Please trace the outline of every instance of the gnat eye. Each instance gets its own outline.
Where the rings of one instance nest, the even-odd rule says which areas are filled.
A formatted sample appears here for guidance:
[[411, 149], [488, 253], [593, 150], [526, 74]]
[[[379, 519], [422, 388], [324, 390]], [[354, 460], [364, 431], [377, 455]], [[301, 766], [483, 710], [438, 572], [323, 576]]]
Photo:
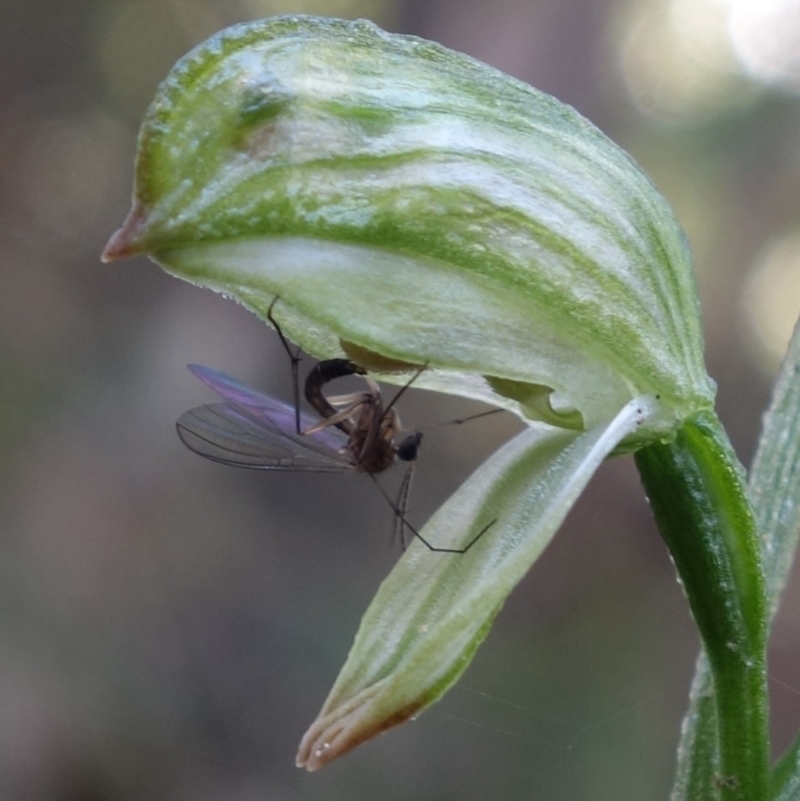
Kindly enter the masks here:
[[417, 459], [418, 451], [422, 438], [422, 432], [414, 432], [403, 439], [397, 447], [397, 458], [403, 461], [413, 461]]

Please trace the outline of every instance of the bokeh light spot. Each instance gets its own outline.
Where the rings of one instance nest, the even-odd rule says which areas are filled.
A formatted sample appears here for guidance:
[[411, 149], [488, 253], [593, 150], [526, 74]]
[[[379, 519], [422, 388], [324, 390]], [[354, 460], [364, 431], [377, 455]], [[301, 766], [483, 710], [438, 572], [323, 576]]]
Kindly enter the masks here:
[[747, 72], [762, 81], [800, 90], [800, 2], [796, 0], [730, 0], [730, 15], [729, 22], [730, 38], [736, 54]]
[[771, 242], [756, 258], [755, 267], [745, 287], [743, 297], [749, 337], [748, 342], [752, 354], [761, 369], [774, 373], [783, 357], [800, 311], [800, 231], [795, 231]]
[[714, 0], [672, 0], [641, 10], [640, 6], [633, 7], [627, 24], [628, 34], [622, 49], [622, 72], [629, 93], [640, 110], [663, 121], [675, 123], [695, 123], [704, 121], [728, 109], [748, 102], [753, 93], [742, 78], [728, 38], [726, 6]]

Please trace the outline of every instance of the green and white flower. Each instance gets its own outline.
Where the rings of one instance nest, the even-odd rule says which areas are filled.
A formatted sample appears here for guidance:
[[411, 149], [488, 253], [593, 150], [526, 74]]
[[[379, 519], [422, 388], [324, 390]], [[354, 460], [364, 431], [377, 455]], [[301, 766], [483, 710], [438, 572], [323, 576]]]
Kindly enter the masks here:
[[376, 733], [405, 720], [436, 700], [462, 673], [509, 592], [534, 563], [599, 465], [610, 453], [671, 440], [686, 420], [713, 408], [714, 386], [706, 374], [690, 250], [668, 205], [630, 158], [572, 108], [479, 62], [418, 38], [386, 34], [368, 22], [285, 16], [230, 28], [203, 44], [179, 62], [159, 89], [140, 133], [133, 210], [104, 252], [107, 260], [145, 253], [178, 277], [229, 295], [264, 319], [272, 300], [283, 331], [317, 359], [347, 355], [384, 380], [400, 382], [418, 365], [427, 365], [418, 384], [491, 402], [518, 413], [530, 425], [482, 466], [427, 523], [423, 535], [438, 546], [459, 547], [494, 519], [495, 523], [466, 555], [433, 554], [415, 542], [399, 561], [362, 621], [351, 654], [319, 718], [303, 741], [298, 761], [313, 770]]

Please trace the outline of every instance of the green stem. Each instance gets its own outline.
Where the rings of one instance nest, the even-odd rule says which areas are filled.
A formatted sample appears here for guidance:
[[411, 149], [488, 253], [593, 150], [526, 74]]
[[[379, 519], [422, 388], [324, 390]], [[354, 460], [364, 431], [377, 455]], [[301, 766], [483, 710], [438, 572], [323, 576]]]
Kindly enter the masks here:
[[707, 653], [713, 677], [720, 752], [720, 775], [715, 778], [720, 797], [726, 801], [764, 801], [768, 795], [768, 714], [766, 676], [766, 602], [757, 533], [745, 491], [744, 476], [723, 429], [714, 413], [702, 413], [686, 423], [672, 443], [651, 445], [636, 453], [636, 462], [661, 533], [672, 555]]

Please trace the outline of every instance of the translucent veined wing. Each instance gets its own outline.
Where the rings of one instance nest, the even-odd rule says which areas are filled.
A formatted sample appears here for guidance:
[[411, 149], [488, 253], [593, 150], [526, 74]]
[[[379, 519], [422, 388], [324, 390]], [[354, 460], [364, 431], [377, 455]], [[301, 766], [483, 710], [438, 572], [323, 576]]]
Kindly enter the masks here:
[[[261, 392], [222, 372], [200, 365], [187, 365], [191, 372], [226, 401], [236, 407], [248, 410], [256, 416], [267, 415], [276, 427], [296, 434], [296, 410], [293, 406]], [[321, 437], [318, 441], [322, 444], [335, 449], [346, 443], [346, 436], [333, 428], [329, 433], [331, 437]], [[300, 411], [299, 418], [301, 430], [305, 430], [319, 423], [318, 419]]]
[[[197, 365], [189, 365], [190, 369], [197, 377], [221, 396], [225, 403], [197, 407], [183, 414], [176, 423], [179, 436], [186, 446], [201, 456], [225, 464], [256, 469], [290, 470], [324, 472], [339, 472], [353, 470], [353, 464], [346, 450], [347, 436], [331, 425], [308, 434], [297, 434], [295, 407], [256, 390], [221, 372]], [[319, 421], [301, 412], [300, 424], [303, 431]]]

